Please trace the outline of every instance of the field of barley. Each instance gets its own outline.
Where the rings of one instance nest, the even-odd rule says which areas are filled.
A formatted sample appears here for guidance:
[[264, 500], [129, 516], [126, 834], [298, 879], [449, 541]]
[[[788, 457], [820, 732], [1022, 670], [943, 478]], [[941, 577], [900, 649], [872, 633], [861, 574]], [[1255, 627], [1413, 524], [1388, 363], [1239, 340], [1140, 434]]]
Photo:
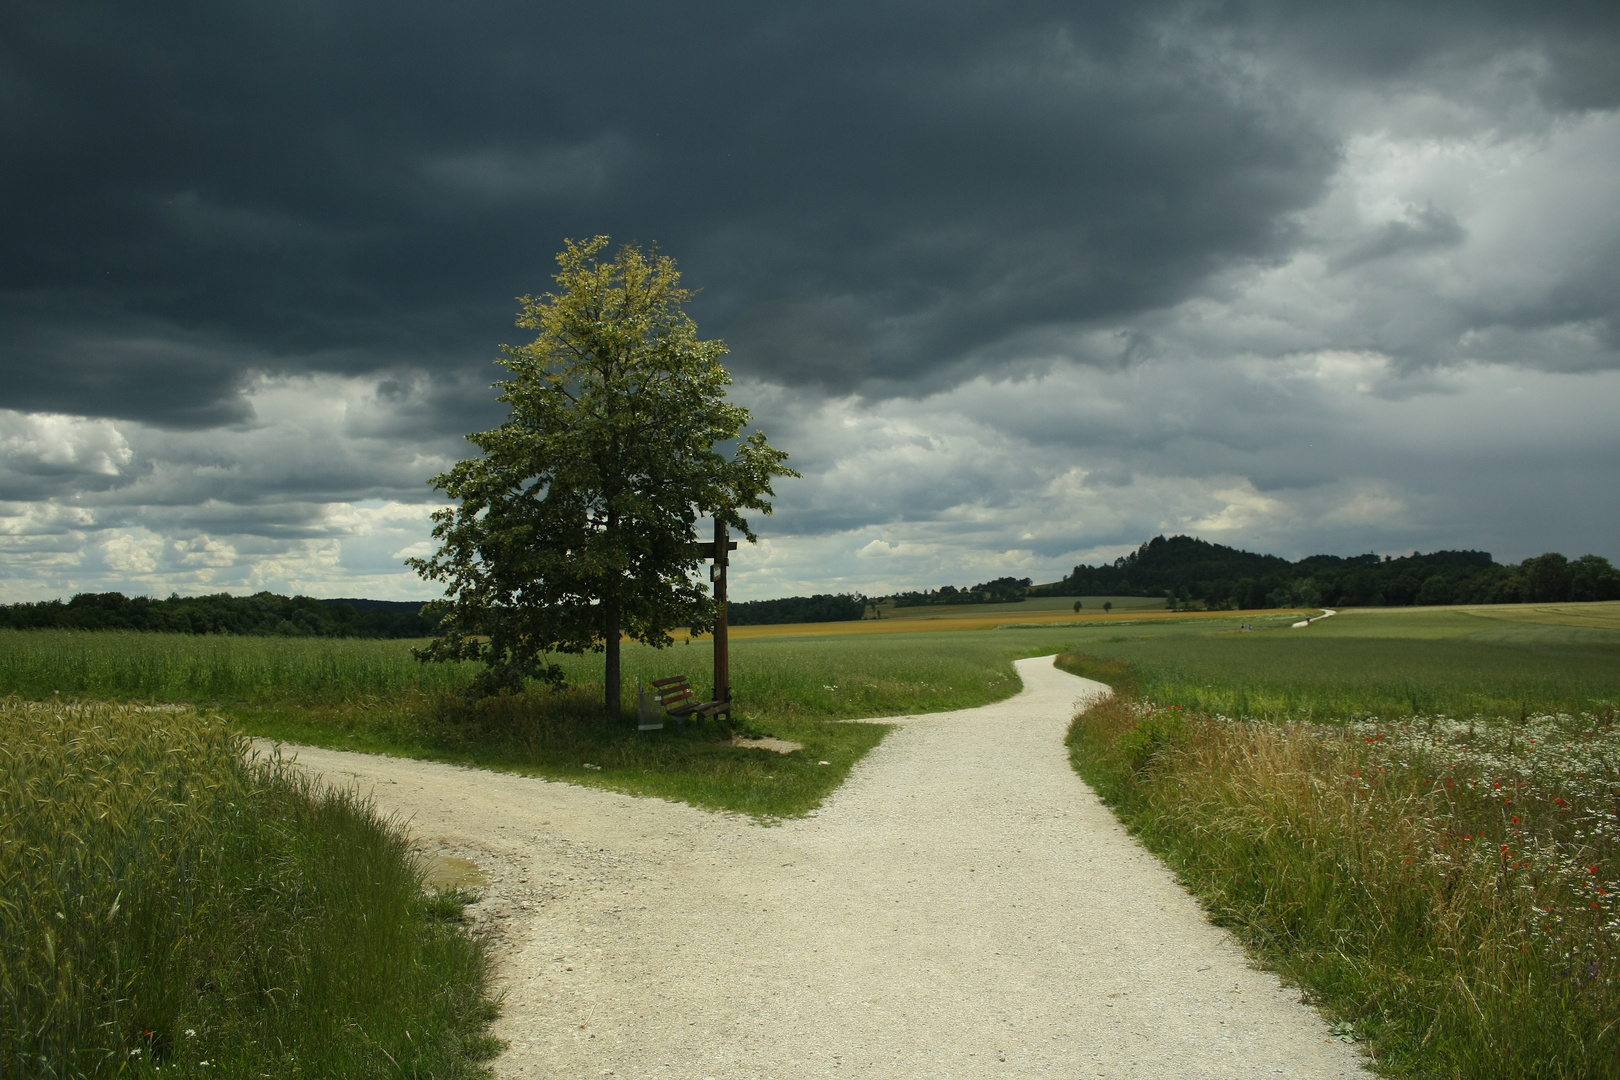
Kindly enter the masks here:
[[252, 755], [241, 735], [221, 718], [191, 710], [76, 701], [33, 703], [0, 699], [0, 1063], [0, 1076], [51, 1078], [134, 1076], [480, 1077], [496, 1045], [483, 1033], [494, 1011], [486, 997], [484, 948], [458, 925], [459, 897], [427, 895], [403, 831], [350, 793], [318, 791], [276, 759]]

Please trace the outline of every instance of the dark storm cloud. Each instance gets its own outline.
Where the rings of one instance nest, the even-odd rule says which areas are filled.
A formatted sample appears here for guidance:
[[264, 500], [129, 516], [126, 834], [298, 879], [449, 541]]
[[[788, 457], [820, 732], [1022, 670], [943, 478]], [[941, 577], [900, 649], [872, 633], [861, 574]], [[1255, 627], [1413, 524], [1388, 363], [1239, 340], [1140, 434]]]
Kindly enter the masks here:
[[[665, 246], [704, 292], [694, 308], [706, 333], [730, 335], [738, 369], [791, 385], [884, 394], [948, 384], [1044, 326], [1118, 317], [1182, 299], [1213, 269], [1283, 255], [1293, 241], [1287, 216], [1319, 198], [1339, 151], [1301, 87], [1465, 78], [1507, 46], [1533, 48], [1548, 61], [1525, 79], [1549, 108], [1591, 108], [1617, 99], [1614, 16], [1607, 6], [1397, 5], [1369, 16], [1364, 5], [758, 5], [19, 4], [0, 15], [0, 132], [13, 151], [0, 168], [0, 407], [134, 418], [182, 428], [243, 420], [248, 373], [434, 374], [453, 383], [488, 381], [495, 342], [513, 339], [513, 295], [545, 289], [560, 238], [601, 232]], [[1365, 255], [1447, 239], [1443, 209], [1373, 240]]]

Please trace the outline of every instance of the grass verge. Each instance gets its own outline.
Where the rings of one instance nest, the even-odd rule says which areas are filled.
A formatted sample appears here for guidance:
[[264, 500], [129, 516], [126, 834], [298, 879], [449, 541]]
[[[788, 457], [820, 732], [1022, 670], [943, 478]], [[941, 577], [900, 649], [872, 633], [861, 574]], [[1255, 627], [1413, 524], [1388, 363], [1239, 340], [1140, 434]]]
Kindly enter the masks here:
[[13, 698], [0, 705], [0, 1075], [26, 1077], [303, 1075], [312, 1077], [481, 1076], [496, 1046], [485, 1032], [494, 1010], [484, 995], [486, 962], [480, 945], [460, 927], [458, 896], [426, 895], [402, 830], [349, 793], [319, 791], [275, 759], [254, 758], [222, 718], [193, 711], [100, 704], [27, 703]]
[[[679, 731], [671, 720], [662, 731], [639, 732], [630, 718], [609, 726], [601, 719], [600, 686], [586, 685], [559, 693], [536, 689], [520, 695], [474, 700], [451, 694], [373, 707], [282, 704], [231, 706], [226, 711], [247, 730], [267, 739], [465, 764], [734, 811], [765, 820], [801, 814], [815, 807], [846, 778], [851, 768], [891, 730], [891, 725], [783, 717], [767, 722], [746, 716], [729, 725], [719, 721], [691, 722]], [[803, 744], [803, 749], [787, 754], [732, 745], [728, 737], [736, 732], [774, 736]]]
[[[609, 725], [600, 718], [601, 657], [562, 657], [573, 689], [557, 694], [542, 690], [474, 703], [463, 694], [474, 672], [465, 665], [422, 665], [411, 659], [410, 642], [225, 638], [151, 634], [0, 631], [0, 690], [30, 697], [131, 698], [148, 702], [185, 702], [218, 709], [254, 736], [329, 747], [465, 763], [657, 796], [768, 819], [806, 813], [840, 785], [851, 767], [886, 734], [888, 726], [849, 720], [973, 707], [1006, 697], [1020, 688], [1010, 660], [1062, 648], [1050, 630], [1025, 633], [896, 634], [870, 638], [784, 636], [735, 642], [731, 661], [738, 719], [729, 729], [707, 724], [641, 734], [629, 714]], [[700, 640], [663, 650], [625, 646], [626, 701], [634, 703], [634, 686], [658, 677], [685, 673], [699, 689], [709, 685], [712, 643]], [[724, 739], [734, 730], [800, 742], [805, 749], [788, 755], [729, 745]]]
[[[1361, 676], [1373, 690], [1358, 703], [1341, 668], [1330, 664], [1314, 692], [1303, 669], [1286, 673], [1297, 703], [1312, 713], [1318, 698], [1336, 702], [1346, 721], [1322, 724], [1275, 711], [1263, 719], [1178, 702], [1243, 701], [1243, 663], [1223, 677], [1213, 663], [1172, 665], [1070, 654], [1058, 666], [1115, 685], [1116, 697], [1075, 718], [1068, 741], [1074, 766], [1143, 841], [1170, 864], [1219, 922], [1234, 929], [1266, 964], [1307, 989], [1343, 1032], [1362, 1041], [1384, 1073], [1398, 1077], [1620, 1077], [1620, 744], [1612, 706], [1584, 714], [1523, 712], [1505, 719], [1385, 711], [1376, 671]], [[1405, 650], [1431, 662], [1423, 694], [1442, 698], [1456, 676], [1441, 663], [1451, 653], [1408, 640]], [[1590, 696], [1603, 688], [1581, 685], [1559, 692]]]

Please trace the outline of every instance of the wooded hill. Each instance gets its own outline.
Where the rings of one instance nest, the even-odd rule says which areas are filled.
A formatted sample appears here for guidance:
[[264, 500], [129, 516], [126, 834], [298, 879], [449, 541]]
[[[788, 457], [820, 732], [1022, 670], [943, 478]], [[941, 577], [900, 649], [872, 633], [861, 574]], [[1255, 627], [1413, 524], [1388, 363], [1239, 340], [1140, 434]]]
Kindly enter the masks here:
[[1294, 606], [1401, 606], [1419, 604], [1550, 602], [1620, 599], [1620, 574], [1607, 559], [1590, 554], [1573, 560], [1552, 552], [1513, 565], [1497, 564], [1486, 551], [1445, 551], [1397, 557], [1370, 554], [1347, 557], [1316, 555], [1293, 562], [1274, 556], [1256, 554], [1185, 536], [1157, 537], [1110, 564], [1078, 566], [1059, 582], [1032, 587], [1030, 596], [1160, 596], [1203, 602], [1211, 608], [1252, 608]]

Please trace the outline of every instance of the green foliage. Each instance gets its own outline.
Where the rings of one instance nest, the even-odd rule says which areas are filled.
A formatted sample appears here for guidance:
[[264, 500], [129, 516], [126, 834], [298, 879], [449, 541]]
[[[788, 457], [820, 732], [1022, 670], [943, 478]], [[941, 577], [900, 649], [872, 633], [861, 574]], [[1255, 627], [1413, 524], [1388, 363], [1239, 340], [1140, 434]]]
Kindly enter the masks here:
[[894, 595], [894, 606], [898, 608], [939, 605], [988, 604], [1020, 603], [1030, 594], [1031, 579], [1008, 576], [981, 583], [964, 590], [948, 585], [936, 590], [927, 590], [923, 592], [904, 592]]
[[1066, 596], [1113, 593], [1147, 596], [1174, 596], [1184, 603], [1195, 598], [1211, 609], [1304, 606], [1385, 606], [1539, 602], [1580, 602], [1620, 599], [1620, 573], [1603, 557], [1588, 555], [1572, 561], [1555, 552], [1530, 559], [1515, 567], [1497, 565], [1487, 552], [1445, 551], [1382, 559], [1372, 554], [1348, 557], [1316, 555], [1291, 563], [1278, 557], [1251, 553], [1185, 536], [1159, 537], [1111, 564], [1077, 567], [1060, 582], [1034, 588], [1032, 596]]
[[[746, 409], [725, 401], [724, 343], [701, 340], [681, 305], [690, 298], [671, 258], [625, 245], [611, 262], [599, 259], [609, 240], [601, 236], [582, 244], [570, 241], [558, 256], [557, 293], [525, 297], [518, 325], [538, 332], [529, 346], [503, 346], [501, 362], [512, 375], [498, 384], [511, 417], [497, 429], [468, 436], [483, 452], [431, 481], [461, 505], [435, 514], [436, 554], [409, 562], [424, 578], [446, 585], [445, 633], [420, 653], [424, 660], [475, 660], [485, 665], [480, 691], [515, 690], [529, 677], [560, 685], [565, 674], [552, 654], [606, 650], [614, 667], [621, 635], [656, 646], [668, 645], [675, 627], [711, 628], [714, 606], [697, 580], [696, 519], [706, 512], [755, 540], [741, 511], [769, 512], [773, 477], [793, 474], [759, 431], [741, 440], [729, 459], [716, 446], [738, 438], [750, 419]], [[610, 714], [617, 708], [616, 680], [608, 688]]]
[[303, 596], [287, 597], [265, 592], [243, 597], [221, 594], [196, 597], [132, 598], [112, 592], [76, 594], [65, 604], [58, 600], [0, 606], [0, 627], [30, 629], [129, 630], [176, 633], [388, 638], [425, 637], [435, 629], [434, 622], [421, 614], [421, 603], [359, 600], [323, 600]]
[[852, 621], [862, 619], [869, 605], [866, 597], [858, 594], [818, 594], [813, 596], [739, 602], [729, 602], [727, 612], [728, 623], [733, 626]]
[[455, 923], [455, 912], [429, 903], [403, 833], [350, 794], [320, 792], [276, 761], [250, 758], [245, 744], [220, 718], [184, 710], [95, 704], [25, 703], [11, 698], [0, 707], [0, 1018], [0, 1076], [174, 1075], [477, 1076], [493, 1047], [484, 1030], [493, 1014], [483, 995], [485, 961], [479, 946]]

